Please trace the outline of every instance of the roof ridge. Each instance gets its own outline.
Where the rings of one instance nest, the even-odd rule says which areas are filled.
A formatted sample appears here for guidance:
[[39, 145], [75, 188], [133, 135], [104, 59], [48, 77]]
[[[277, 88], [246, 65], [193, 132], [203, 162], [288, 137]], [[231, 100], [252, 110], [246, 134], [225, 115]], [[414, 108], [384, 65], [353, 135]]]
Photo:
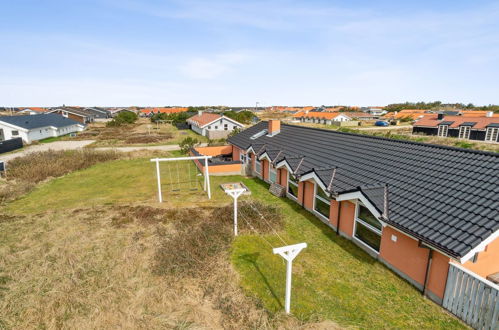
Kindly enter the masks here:
[[369, 135], [365, 134], [346, 132], [341, 132], [336, 130], [320, 129], [322, 128], [310, 127], [297, 125], [285, 124], [281, 124], [284, 126], [296, 127], [305, 129], [321, 131], [330, 132], [334, 134], [358, 136], [370, 139], [374, 139], [388, 141], [393, 141], [395, 142], [409, 144], [423, 146], [436, 148], [449, 150], [465, 152], [484, 155], [491, 156], [499, 157], [499, 153], [494, 152], [471, 149], [439, 145], [438, 144], [426, 143], [404, 140], [393, 139], [389, 138]]

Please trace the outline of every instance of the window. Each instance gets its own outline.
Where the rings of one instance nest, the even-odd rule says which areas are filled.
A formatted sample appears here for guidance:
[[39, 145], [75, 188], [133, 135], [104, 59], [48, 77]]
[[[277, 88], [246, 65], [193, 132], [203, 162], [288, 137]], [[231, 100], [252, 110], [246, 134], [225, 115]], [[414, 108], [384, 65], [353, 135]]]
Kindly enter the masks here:
[[218, 128], [218, 126], [214, 126], [215, 130], [219, 129]]
[[328, 195], [323, 191], [323, 189], [316, 184], [315, 187], [316, 187], [316, 191], [314, 205], [314, 210], [327, 218], [329, 218], [330, 210], [330, 199]]
[[224, 124], [224, 130], [228, 130], [228, 124]]
[[438, 136], [443, 137], [447, 137], [448, 133], [448, 125], [439, 125], [438, 128]]
[[379, 252], [381, 240], [382, 225], [370, 211], [362, 204], [358, 203], [357, 206], [357, 216], [355, 220], [355, 230], [354, 237], [356, 238], [369, 247], [377, 252]]
[[18, 136], [19, 134], [20, 133], [16, 130], [13, 130], [12, 132], [12, 136]]
[[485, 141], [489, 141], [496, 142], [499, 134], [499, 128], [489, 127], [488, 127], [486, 132]]
[[250, 137], [251, 140], [254, 140], [266, 134], [267, 134], [268, 130], [267, 132], [267, 129], [265, 129], [257, 133]]
[[462, 139], [468, 139], [470, 138], [470, 134], [471, 128], [470, 126], [461, 126], [459, 130], [459, 138]]
[[208, 130], [211, 130], [211, 125], [209, 125], [208, 128]]
[[299, 184], [298, 179], [293, 176], [293, 175], [289, 173], [288, 178], [288, 193], [296, 198], [298, 197], [298, 188]]
[[255, 161], [255, 170], [257, 174], [261, 175], [262, 171], [261, 173], [261, 162], [260, 160], [256, 158]]
[[277, 171], [273, 165], [269, 162], [269, 178], [272, 183], [276, 183], [277, 181]]

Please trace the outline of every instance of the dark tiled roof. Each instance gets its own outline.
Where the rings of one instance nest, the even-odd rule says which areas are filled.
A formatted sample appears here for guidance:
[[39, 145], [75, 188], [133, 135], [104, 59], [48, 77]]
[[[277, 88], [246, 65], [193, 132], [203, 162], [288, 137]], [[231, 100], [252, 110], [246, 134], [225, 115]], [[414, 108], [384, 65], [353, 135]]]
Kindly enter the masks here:
[[485, 127], [499, 127], [499, 123], [490, 123], [492, 124], [489, 124]]
[[64, 127], [72, 125], [80, 125], [82, 124], [71, 119], [66, 118], [61, 115], [57, 114], [39, 114], [35, 115], [14, 116], [6, 117], [0, 117], [0, 122], [4, 122], [20, 127], [27, 129], [33, 129], [35, 128], [52, 126], [57, 127]]
[[[268, 127], [266, 122], [262, 122], [230, 138], [229, 142], [245, 150], [251, 146], [258, 152], [280, 150], [279, 160], [285, 159], [298, 176], [314, 171], [326, 187], [331, 183], [331, 193], [336, 194], [352, 191], [361, 191], [386, 218], [387, 223], [456, 258], [463, 256], [482, 241], [499, 229], [499, 154], [397, 140], [290, 125], [281, 125], [281, 132], [273, 137], [263, 136], [251, 141], [249, 137]], [[332, 181], [333, 168], [335, 173]]]
[[454, 121], [442, 121], [438, 124], [441, 125], [450, 125], [454, 123]]

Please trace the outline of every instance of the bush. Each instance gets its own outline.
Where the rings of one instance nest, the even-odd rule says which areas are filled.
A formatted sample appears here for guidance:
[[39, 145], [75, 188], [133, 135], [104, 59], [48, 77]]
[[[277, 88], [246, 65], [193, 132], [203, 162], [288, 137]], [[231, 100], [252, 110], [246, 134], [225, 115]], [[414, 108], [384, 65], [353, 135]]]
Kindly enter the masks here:
[[191, 148], [195, 147], [196, 146], [200, 143], [198, 139], [190, 137], [187, 137], [181, 141], [179, 145], [182, 153], [187, 154]]
[[119, 114], [106, 124], [106, 126], [111, 127], [115, 127], [127, 124], [132, 124], [136, 122], [138, 118], [137, 114], [133, 112], [125, 111], [124, 112], [120, 112]]
[[162, 113], [154, 114], [151, 118], [151, 122], [155, 123], [156, 121], [160, 120], [164, 120], [171, 121], [172, 125], [176, 126], [176, 125], [184, 123], [191, 115], [192, 117], [192, 113], [184, 112], [180, 112], [178, 113], [172, 113], [170, 114], [166, 113]]

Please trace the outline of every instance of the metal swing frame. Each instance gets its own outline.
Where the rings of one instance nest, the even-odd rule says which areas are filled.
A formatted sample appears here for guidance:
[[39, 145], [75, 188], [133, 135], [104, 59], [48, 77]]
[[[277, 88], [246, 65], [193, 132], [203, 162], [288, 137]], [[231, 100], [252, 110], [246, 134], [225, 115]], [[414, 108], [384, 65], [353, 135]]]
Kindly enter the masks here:
[[[161, 185], [160, 165], [158, 164], [161, 162], [167, 162], [189, 160], [204, 160], [204, 179], [203, 190], [207, 192], [209, 200], [211, 197], [211, 193], [209, 176], [208, 159], [212, 159], [212, 156], [191, 156], [187, 157], [165, 158], [158, 158], [150, 159], [150, 161], [156, 163], [156, 171], [158, 191], [158, 199], [161, 204], [163, 201]], [[177, 164], [177, 171], [178, 169], [178, 162]], [[179, 186], [179, 180], [177, 180]], [[178, 170], [177, 175], [178, 177]], [[171, 179], [171, 172], [170, 177]]]

